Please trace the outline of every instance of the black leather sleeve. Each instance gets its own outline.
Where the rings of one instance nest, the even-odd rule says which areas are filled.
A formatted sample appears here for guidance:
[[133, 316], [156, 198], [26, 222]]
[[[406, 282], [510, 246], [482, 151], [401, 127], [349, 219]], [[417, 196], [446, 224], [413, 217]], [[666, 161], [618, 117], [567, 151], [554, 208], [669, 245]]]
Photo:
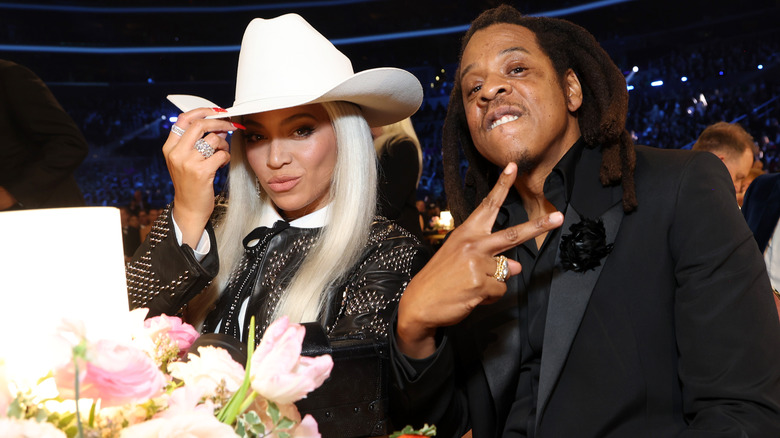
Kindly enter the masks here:
[[212, 244], [212, 249], [202, 261], [198, 262], [192, 249], [187, 244], [179, 246], [171, 220], [172, 206], [168, 206], [162, 213], [126, 268], [128, 295], [130, 309], [149, 307], [148, 317], [164, 314], [175, 315], [195, 296], [203, 290], [217, 274], [219, 265], [213, 228], [209, 223], [206, 229]]

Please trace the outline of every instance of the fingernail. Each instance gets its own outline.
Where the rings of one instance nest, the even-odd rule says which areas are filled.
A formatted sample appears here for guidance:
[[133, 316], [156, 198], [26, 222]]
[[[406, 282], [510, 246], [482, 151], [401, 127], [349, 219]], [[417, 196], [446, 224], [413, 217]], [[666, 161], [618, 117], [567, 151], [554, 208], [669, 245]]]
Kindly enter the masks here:
[[560, 212], [555, 212], [551, 214], [550, 213], [549, 220], [552, 224], [556, 224], [564, 222], [563, 221], [563, 214]]
[[235, 128], [243, 130], [246, 130], [246, 127], [238, 123], [232, 122], [232, 124]]
[[215, 107], [211, 109], [216, 112], [227, 112], [227, 110], [220, 107]]
[[509, 163], [505, 168], [503, 172], [505, 174], [511, 174], [513, 170], [511, 168], [513, 163]]

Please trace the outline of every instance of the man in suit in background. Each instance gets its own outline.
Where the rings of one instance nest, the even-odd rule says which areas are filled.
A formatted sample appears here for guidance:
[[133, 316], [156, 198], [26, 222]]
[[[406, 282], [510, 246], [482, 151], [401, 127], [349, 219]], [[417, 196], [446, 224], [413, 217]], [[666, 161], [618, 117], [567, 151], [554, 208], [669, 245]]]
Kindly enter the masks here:
[[693, 151], [707, 151], [716, 155], [726, 166], [732, 179], [737, 194], [744, 192], [746, 180], [755, 161], [754, 152], [755, 145], [752, 136], [740, 125], [736, 123], [721, 122], [712, 124], [704, 129], [692, 147]]
[[[411, 280], [399, 304], [392, 350], [395, 385], [391, 408], [396, 424], [435, 423], [442, 437], [459, 437], [471, 429], [474, 437], [779, 437], [780, 425], [780, 322], [772, 306], [768, 277], [753, 239], [736, 205], [733, 184], [725, 168], [713, 154], [634, 146], [625, 126], [628, 96], [623, 75], [589, 32], [565, 20], [525, 16], [506, 4], [481, 14], [466, 33], [442, 136], [448, 201], [459, 225], [425, 268]], [[470, 163], [465, 179], [460, 177], [460, 151]]]
[[780, 274], [780, 173], [774, 173], [759, 176], [751, 183], [745, 194], [742, 212], [754, 236], [759, 248], [763, 255], [775, 296], [775, 303], [780, 316]]
[[73, 175], [88, 153], [88, 144], [74, 121], [63, 109], [42, 80], [27, 68], [13, 62], [0, 59], [0, 130], [3, 140], [0, 146], [0, 210], [84, 206], [84, 199]]

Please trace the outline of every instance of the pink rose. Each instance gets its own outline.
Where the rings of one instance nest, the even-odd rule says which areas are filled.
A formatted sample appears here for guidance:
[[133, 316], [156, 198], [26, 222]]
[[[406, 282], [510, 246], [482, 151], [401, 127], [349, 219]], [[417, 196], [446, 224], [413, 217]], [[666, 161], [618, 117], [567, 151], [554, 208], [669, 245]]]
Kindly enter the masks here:
[[300, 357], [301, 347], [305, 333], [305, 328], [299, 324], [290, 324], [287, 317], [283, 316], [269, 326], [265, 333], [261, 342], [251, 359], [251, 386], [261, 396], [277, 403], [283, 404], [292, 403], [305, 397], [310, 392], [317, 388], [329, 377], [333, 364], [332, 358], [328, 355], [313, 357]]
[[187, 386], [199, 386], [209, 395], [214, 395], [218, 386], [223, 381], [226, 389], [232, 394], [236, 392], [243, 382], [245, 377], [245, 371], [242, 365], [235, 362], [225, 349], [211, 346], [203, 346], [198, 348], [198, 356], [190, 352], [187, 362], [174, 362], [168, 365], [171, 376], [183, 381]]
[[[90, 346], [87, 354], [88, 360], [86, 364], [80, 363], [80, 398], [101, 399], [101, 407], [117, 406], [122, 404], [143, 402], [160, 394], [167, 382], [165, 376], [149, 356], [137, 348], [108, 340], [102, 340]], [[55, 380], [62, 396], [72, 398], [74, 388], [73, 365], [71, 361], [68, 365], [55, 371]]]
[[307, 414], [303, 419], [294, 429], [292, 434], [292, 438], [321, 438], [316, 421], [311, 415]]
[[158, 418], [142, 423], [131, 426], [121, 431], [120, 438], [236, 438], [236, 434], [232, 427], [220, 422], [212, 415], [205, 415], [195, 412], [164, 418]]
[[184, 385], [174, 390], [167, 400], [167, 408], [155, 416], [158, 418], [169, 418], [192, 413], [198, 413], [204, 415], [214, 415], [214, 411], [215, 407], [213, 402], [207, 399], [204, 401], [205, 392], [202, 387]]
[[143, 322], [149, 338], [154, 339], [159, 336], [167, 336], [179, 347], [179, 355], [183, 357], [194, 341], [198, 338], [199, 334], [190, 324], [185, 323], [178, 317], [171, 317], [163, 314], [152, 318], [147, 319]]

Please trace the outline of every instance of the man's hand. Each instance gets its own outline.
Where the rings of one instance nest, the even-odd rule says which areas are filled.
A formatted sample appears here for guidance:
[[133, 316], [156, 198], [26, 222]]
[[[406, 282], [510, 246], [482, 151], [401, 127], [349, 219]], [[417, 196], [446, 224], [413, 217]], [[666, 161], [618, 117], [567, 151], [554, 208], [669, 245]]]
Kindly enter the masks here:
[[[445, 243], [428, 263], [410, 282], [399, 303], [397, 334], [398, 346], [405, 355], [415, 358], [429, 357], [435, 350], [435, 336], [437, 328], [456, 324], [470, 314], [477, 305], [495, 302], [507, 292], [506, 284], [493, 278], [497, 263], [494, 256], [560, 226], [563, 222], [563, 216], [559, 211], [535, 220], [491, 233], [498, 211], [516, 177], [517, 167], [513, 162], [505, 168], [494, 188], [463, 224], [453, 231]], [[510, 276], [519, 274], [522, 268], [517, 261], [508, 260]]]

